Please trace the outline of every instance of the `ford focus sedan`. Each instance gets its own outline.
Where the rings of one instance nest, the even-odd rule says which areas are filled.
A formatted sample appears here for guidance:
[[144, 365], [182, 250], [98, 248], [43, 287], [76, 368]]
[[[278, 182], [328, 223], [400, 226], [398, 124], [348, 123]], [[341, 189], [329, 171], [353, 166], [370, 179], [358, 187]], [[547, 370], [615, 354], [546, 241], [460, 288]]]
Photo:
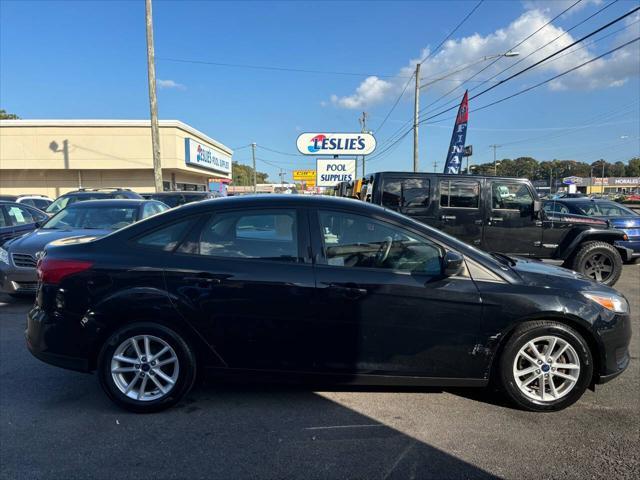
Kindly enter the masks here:
[[559, 410], [577, 401], [588, 387], [609, 381], [624, 371], [629, 362], [630, 320], [628, 302], [620, 293], [571, 271], [534, 261], [484, 253], [443, 233], [401, 215], [367, 203], [337, 198], [275, 195], [262, 197], [236, 197], [185, 205], [125, 228], [100, 239], [68, 239], [50, 243], [38, 265], [39, 285], [35, 305], [28, 314], [27, 347], [38, 359], [65, 368], [96, 373], [105, 392], [119, 406], [138, 412], [156, 411], [177, 403], [192, 387], [198, 371], [229, 375], [292, 376], [299, 379], [377, 385], [476, 386], [498, 385], [518, 407], [535, 411]]

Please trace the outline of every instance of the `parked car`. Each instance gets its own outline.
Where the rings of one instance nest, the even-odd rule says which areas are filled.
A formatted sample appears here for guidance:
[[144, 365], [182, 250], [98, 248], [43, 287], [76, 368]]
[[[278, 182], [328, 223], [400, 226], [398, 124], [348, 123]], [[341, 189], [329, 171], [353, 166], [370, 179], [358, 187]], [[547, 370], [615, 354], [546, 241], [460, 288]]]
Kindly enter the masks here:
[[144, 198], [157, 200], [162, 202], [173, 208], [184, 204], [199, 201], [222, 197], [218, 192], [194, 191], [165, 191], [167, 192], [147, 193], [139, 194]]
[[629, 365], [630, 318], [627, 300], [617, 291], [571, 271], [531, 260], [487, 253], [403, 215], [359, 201], [317, 196], [272, 195], [235, 197], [186, 205], [130, 226], [100, 239], [67, 239], [49, 244], [38, 266], [39, 284], [35, 305], [28, 314], [27, 345], [33, 355], [56, 366], [96, 373], [107, 395], [120, 406], [138, 412], [160, 410], [178, 402], [192, 387], [198, 370], [228, 375], [291, 375], [299, 379], [384, 385], [485, 386], [494, 380], [519, 407], [536, 411], [560, 410], [578, 400], [588, 386], [613, 379]]
[[582, 198], [584, 199], [565, 199], [548, 201], [544, 203], [544, 210], [548, 212], [583, 215], [597, 218], [607, 220], [611, 226], [626, 233], [628, 237], [627, 241], [622, 240], [616, 241], [616, 244], [632, 250], [632, 259], [640, 258], [640, 215], [632, 210], [620, 204], [606, 200], [601, 200]]
[[67, 207], [51, 218], [46, 217], [47, 221], [38, 229], [8, 242], [0, 248], [0, 291], [15, 296], [34, 293], [37, 285], [36, 263], [39, 254], [50, 241], [80, 236], [101, 237], [139, 220], [168, 210], [168, 206], [156, 201], [128, 199], [126, 200], [95, 200], [75, 203]]
[[20, 195], [0, 195], [0, 201], [6, 201], [18, 203], [28, 205], [44, 211], [53, 201], [52, 199], [44, 195], [30, 194], [22, 194]]
[[29, 232], [35, 229], [42, 223], [49, 218], [46, 214], [36, 208], [14, 202], [0, 201], [0, 245], [13, 238]]
[[609, 228], [607, 221], [582, 215], [548, 215], [541, 208], [541, 201], [529, 180], [521, 179], [477, 176], [398, 172], [380, 172], [367, 177], [363, 199], [402, 213], [487, 251], [550, 260], [607, 285], [614, 285], [622, 273], [623, 261], [631, 258], [632, 251], [616, 242], [629, 240], [624, 232]]
[[142, 197], [129, 189], [121, 188], [97, 188], [93, 189], [83, 188], [78, 190], [66, 193], [57, 198], [45, 211], [47, 214], [52, 215], [58, 212], [68, 206], [78, 202], [90, 200], [105, 199], [141, 199]]

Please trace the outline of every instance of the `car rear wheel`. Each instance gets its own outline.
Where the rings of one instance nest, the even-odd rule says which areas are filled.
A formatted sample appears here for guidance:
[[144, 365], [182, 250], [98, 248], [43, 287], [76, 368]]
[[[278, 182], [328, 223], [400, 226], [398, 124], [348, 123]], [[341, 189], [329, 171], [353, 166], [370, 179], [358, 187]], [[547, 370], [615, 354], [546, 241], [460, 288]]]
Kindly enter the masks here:
[[99, 378], [101, 385], [111, 400], [121, 407], [136, 412], [142, 413], [158, 411], [170, 407], [184, 397], [193, 386], [196, 376], [196, 355], [186, 341], [176, 332], [162, 325], [151, 323], [138, 323], [129, 325], [114, 333], [103, 346], [98, 361]]
[[622, 273], [623, 263], [621, 256], [617, 249], [608, 243], [595, 241], [584, 243], [574, 257], [572, 268], [576, 271], [583, 274], [595, 281], [611, 286], [617, 282]]
[[506, 344], [500, 359], [500, 383], [507, 396], [519, 407], [533, 411], [555, 411], [560, 410], [574, 403], [581, 397], [591, 381], [593, 373], [592, 355], [583, 337], [569, 326], [557, 322], [547, 321], [526, 322], [517, 328]]

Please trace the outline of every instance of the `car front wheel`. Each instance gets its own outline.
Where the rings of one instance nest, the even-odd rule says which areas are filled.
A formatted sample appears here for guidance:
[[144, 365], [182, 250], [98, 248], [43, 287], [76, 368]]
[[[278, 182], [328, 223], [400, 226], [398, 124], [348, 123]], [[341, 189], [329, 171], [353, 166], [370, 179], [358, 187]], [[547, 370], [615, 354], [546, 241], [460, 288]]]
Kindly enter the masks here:
[[550, 321], [534, 321], [525, 323], [518, 327], [506, 344], [500, 359], [500, 382], [507, 396], [519, 407], [533, 411], [556, 411], [567, 407], [575, 402], [582, 396], [592, 379], [593, 369], [592, 355], [583, 337], [571, 327], [561, 323]]
[[105, 343], [98, 358], [99, 379], [102, 387], [112, 401], [121, 407], [139, 413], [159, 411], [173, 405], [186, 395], [193, 385], [196, 377], [196, 367], [195, 354], [186, 341], [176, 332], [162, 325], [151, 323], [135, 323], [116, 331]]

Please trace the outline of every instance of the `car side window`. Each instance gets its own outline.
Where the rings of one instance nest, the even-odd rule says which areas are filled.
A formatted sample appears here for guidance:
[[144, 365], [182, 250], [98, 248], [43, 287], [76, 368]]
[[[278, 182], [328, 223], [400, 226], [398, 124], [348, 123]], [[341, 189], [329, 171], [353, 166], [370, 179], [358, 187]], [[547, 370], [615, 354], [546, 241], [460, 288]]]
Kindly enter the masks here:
[[429, 180], [420, 178], [410, 178], [402, 180], [398, 179], [385, 180], [382, 195], [382, 205], [388, 208], [397, 209], [400, 207], [413, 208], [411, 209], [428, 207], [429, 197]]
[[[282, 209], [272, 210], [237, 211], [214, 214], [203, 226], [195, 253], [205, 256], [233, 258], [258, 259], [276, 261], [295, 262], [299, 261], [297, 216], [295, 210]], [[192, 253], [189, 245], [183, 253]]]
[[169, 225], [138, 237], [136, 242], [141, 245], [165, 251], [173, 251], [182, 240], [186, 234], [188, 230], [193, 224], [195, 218], [190, 218]]
[[16, 226], [34, 223], [36, 220], [30, 210], [26, 208], [18, 206], [10, 206], [7, 208], [7, 212], [11, 220], [12, 224]]
[[492, 210], [515, 210], [519, 211], [522, 217], [531, 216], [533, 213], [534, 198], [527, 186], [521, 183], [511, 182], [492, 181]]
[[474, 181], [444, 180], [440, 182], [440, 204], [442, 207], [459, 208], [470, 208], [477, 209], [479, 205], [480, 187], [478, 182]]
[[443, 250], [436, 244], [399, 227], [359, 215], [341, 212], [321, 211], [319, 217], [325, 256], [328, 264], [332, 266], [349, 267], [377, 268], [438, 276], [441, 272]]

